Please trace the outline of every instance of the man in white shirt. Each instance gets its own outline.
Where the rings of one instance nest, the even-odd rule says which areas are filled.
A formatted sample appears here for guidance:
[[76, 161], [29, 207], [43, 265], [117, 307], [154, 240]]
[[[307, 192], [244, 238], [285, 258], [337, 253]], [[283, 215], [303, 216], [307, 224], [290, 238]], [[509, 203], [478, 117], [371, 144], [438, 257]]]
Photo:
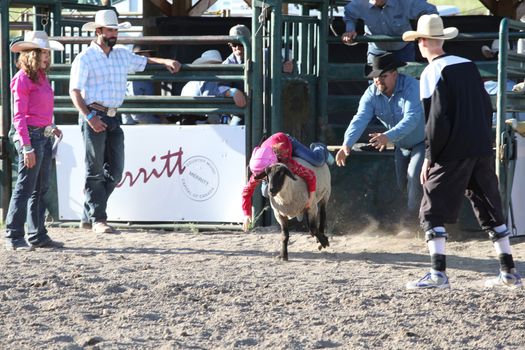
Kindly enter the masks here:
[[129, 21], [119, 24], [116, 13], [112, 10], [99, 10], [95, 16], [95, 21], [86, 23], [81, 30], [95, 31], [96, 39], [76, 57], [72, 65], [69, 91], [73, 103], [80, 113], [79, 122], [81, 126], [85, 147], [85, 157], [86, 171], [84, 215], [83, 220], [90, 220], [82, 225], [87, 228], [91, 222], [93, 231], [99, 233], [111, 233], [115, 230], [107, 224], [106, 206], [109, 197], [122, 177], [124, 162], [124, 137], [116, 111], [123, 102], [126, 90], [127, 74], [130, 72], [143, 71], [147, 63], [162, 64], [172, 73], [177, 73], [181, 66], [177, 60], [139, 56], [123, 48], [113, 48], [117, 40], [118, 30], [131, 27]]

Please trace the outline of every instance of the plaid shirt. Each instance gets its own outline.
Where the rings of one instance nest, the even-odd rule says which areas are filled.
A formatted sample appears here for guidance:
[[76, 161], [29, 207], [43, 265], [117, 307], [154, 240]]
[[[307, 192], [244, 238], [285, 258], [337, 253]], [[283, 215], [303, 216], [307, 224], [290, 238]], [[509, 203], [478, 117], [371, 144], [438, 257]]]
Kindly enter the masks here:
[[122, 104], [126, 92], [127, 74], [138, 71], [143, 71], [147, 63], [147, 58], [142, 56], [137, 55], [124, 48], [113, 48], [108, 56], [104, 52], [101, 47], [93, 41], [88, 48], [77, 55], [72, 64], [70, 80], [70, 92], [75, 89], [81, 91], [84, 100], [87, 105], [96, 102], [106, 107], [118, 108]]

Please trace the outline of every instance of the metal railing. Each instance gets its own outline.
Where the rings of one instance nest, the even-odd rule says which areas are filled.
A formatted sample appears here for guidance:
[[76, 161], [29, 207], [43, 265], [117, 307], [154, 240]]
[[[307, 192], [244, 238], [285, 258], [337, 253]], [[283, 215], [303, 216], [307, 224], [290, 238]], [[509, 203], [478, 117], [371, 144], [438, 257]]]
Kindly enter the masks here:
[[[517, 155], [516, 142], [513, 128], [506, 123], [506, 112], [511, 111], [525, 111], [525, 95], [507, 91], [506, 84], [508, 77], [516, 78], [522, 81], [525, 77], [525, 55], [520, 53], [510, 53], [507, 45], [509, 38], [525, 38], [525, 23], [505, 18], [500, 22], [499, 37], [498, 80], [497, 111], [496, 136], [496, 171], [499, 181], [499, 188], [502, 199], [504, 213], [506, 218], [512, 213], [512, 187]], [[510, 30], [518, 30], [521, 32], [510, 32]]]
[[[230, 114], [243, 115], [247, 132], [247, 155], [252, 146], [251, 135], [248, 131], [253, 122], [250, 98], [252, 87], [252, 74], [250, 70], [251, 50], [249, 38], [233, 36], [151, 36], [142, 38], [128, 37], [119, 37], [119, 44], [134, 44], [158, 46], [167, 45], [209, 45], [239, 42], [244, 46], [245, 60], [246, 64], [233, 65], [211, 64], [204, 65], [182, 64], [181, 71], [176, 74], [171, 74], [162, 65], [148, 65], [146, 71], [128, 75], [128, 81], [180, 82], [195, 81], [222, 81], [226, 84], [232, 82], [244, 82], [244, 90], [247, 95], [247, 104], [245, 108], [236, 107], [231, 97], [196, 97], [166, 96], [126, 96], [123, 105], [119, 108], [119, 112], [136, 114], [147, 113], [172, 114]], [[69, 80], [70, 64], [55, 64], [49, 76], [51, 81], [64, 82]], [[62, 113], [77, 113], [68, 95], [55, 95], [55, 112]], [[67, 46], [72, 45], [78, 45], [80, 49], [87, 46], [93, 39], [92, 37], [55, 37], [51, 39], [59, 41]]]

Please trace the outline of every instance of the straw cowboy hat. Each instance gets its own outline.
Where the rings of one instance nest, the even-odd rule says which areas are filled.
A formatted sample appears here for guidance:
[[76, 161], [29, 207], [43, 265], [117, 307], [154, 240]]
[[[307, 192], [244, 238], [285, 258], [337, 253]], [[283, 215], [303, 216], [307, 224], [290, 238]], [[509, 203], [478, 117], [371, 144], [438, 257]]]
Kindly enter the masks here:
[[82, 31], [94, 31], [98, 28], [102, 28], [102, 27], [114, 29], [127, 29], [131, 27], [131, 24], [128, 22], [124, 22], [119, 24], [118, 21], [117, 15], [114, 10], [100, 10], [96, 12], [94, 22], [90, 22], [86, 23], [82, 26]]
[[208, 50], [204, 52], [203, 52], [201, 56], [192, 62], [192, 64], [217, 64], [222, 63], [222, 59], [219, 51], [217, 50]]
[[393, 54], [389, 53], [386, 53], [380, 56], [374, 56], [372, 60], [372, 64], [366, 64], [365, 66], [364, 73], [367, 78], [375, 78], [386, 72], [406, 65], [406, 63], [399, 61], [395, 58]]
[[454, 27], [443, 28], [443, 23], [442, 18], [435, 14], [429, 15], [424, 15], [420, 17], [417, 23], [417, 31], [408, 31], [403, 34], [402, 37], [404, 41], [413, 41], [419, 38], [439, 39], [444, 40], [452, 39], [458, 35], [458, 29]]
[[11, 51], [16, 53], [27, 50], [39, 49], [52, 50], [56, 50], [60, 51], [64, 50], [64, 46], [60, 42], [53, 40], [49, 40], [47, 33], [43, 31], [29, 31], [24, 34], [24, 40], [13, 43], [10, 49]]

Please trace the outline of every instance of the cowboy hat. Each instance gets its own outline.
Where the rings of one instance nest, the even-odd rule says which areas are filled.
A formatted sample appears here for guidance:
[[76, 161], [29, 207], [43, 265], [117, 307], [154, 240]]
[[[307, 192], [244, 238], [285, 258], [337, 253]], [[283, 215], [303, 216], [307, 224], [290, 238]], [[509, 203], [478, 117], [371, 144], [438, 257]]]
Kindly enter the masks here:
[[116, 12], [113, 10], [100, 10], [96, 12], [94, 22], [90, 22], [86, 23], [82, 26], [82, 31], [94, 31], [98, 28], [104, 27], [114, 29], [127, 29], [131, 27], [131, 24], [128, 22], [124, 22], [119, 24]]
[[[490, 47], [486, 45], [481, 46], [481, 51], [483, 56], [488, 59], [494, 58], [499, 52], [499, 41], [500, 40], [497, 39], [493, 40]], [[510, 46], [508, 41], [507, 44], [507, 50], [510, 50]]]
[[49, 40], [47, 33], [43, 31], [29, 31], [24, 34], [24, 40], [16, 42], [12, 44], [10, 50], [15, 53], [20, 52], [26, 50], [41, 49], [50, 50], [56, 50], [60, 51], [64, 50], [64, 46], [60, 42], [53, 40]]
[[152, 49], [147, 46], [136, 44], [137, 45], [134, 45], [132, 50], [133, 52], [133, 53], [137, 54], [152, 53], [156, 51]]
[[372, 64], [366, 64], [364, 71], [365, 77], [370, 78], [374, 78], [379, 76], [385, 72], [396, 69], [400, 67], [407, 65], [405, 62], [398, 61], [392, 53], [386, 53], [380, 56], [374, 56], [372, 60]]
[[201, 56], [192, 62], [192, 64], [215, 64], [222, 63], [222, 58], [219, 51], [217, 50], [208, 50], [204, 52], [203, 52]]
[[402, 39], [405, 41], [413, 41], [419, 38], [439, 39], [444, 40], [452, 39], [458, 35], [458, 29], [454, 27], [443, 28], [443, 23], [442, 18], [435, 14], [429, 15], [424, 15], [420, 17], [417, 23], [417, 31], [408, 31], [402, 34]]
[[230, 28], [229, 32], [229, 36], [242, 36], [251, 37], [251, 33], [250, 30], [244, 25], [238, 24]]

